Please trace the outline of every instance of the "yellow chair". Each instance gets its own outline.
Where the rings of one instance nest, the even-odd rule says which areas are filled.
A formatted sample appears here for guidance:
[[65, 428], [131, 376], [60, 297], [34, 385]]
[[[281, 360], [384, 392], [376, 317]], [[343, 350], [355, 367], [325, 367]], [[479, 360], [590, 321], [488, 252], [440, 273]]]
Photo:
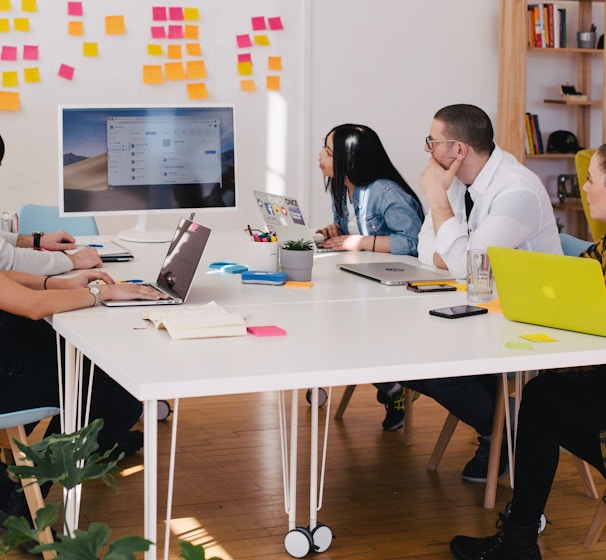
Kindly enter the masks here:
[[593, 240], [597, 241], [603, 237], [606, 233], [606, 223], [591, 218], [586, 198], [586, 194], [583, 189], [583, 186], [587, 180], [588, 174], [588, 169], [591, 157], [595, 153], [595, 149], [585, 149], [579, 151], [575, 156], [575, 164], [576, 170], [584, 212]]

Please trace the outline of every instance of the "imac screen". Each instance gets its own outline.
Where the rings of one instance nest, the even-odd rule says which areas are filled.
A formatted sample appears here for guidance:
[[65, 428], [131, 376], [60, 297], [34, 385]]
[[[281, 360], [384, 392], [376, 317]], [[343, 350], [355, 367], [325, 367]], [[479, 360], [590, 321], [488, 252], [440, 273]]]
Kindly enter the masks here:
[[59, 106], [60, 194], [60, 210], [63, 215], [133, 214], [200, 210], [210, 208], [236, 208], [234, 139], [234, 106], [216, 106], [212, 105], [177, 107], [160, 105], [134, 106], [74, 106]]

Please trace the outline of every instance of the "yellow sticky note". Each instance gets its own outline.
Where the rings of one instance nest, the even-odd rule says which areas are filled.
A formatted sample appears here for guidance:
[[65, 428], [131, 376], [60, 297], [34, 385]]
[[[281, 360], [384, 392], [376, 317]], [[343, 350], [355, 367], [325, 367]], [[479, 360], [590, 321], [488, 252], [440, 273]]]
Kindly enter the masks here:
[[240, 87], [242, 91], [247, 92], [255, 92], [256, 90], [256, 85], [254, 81], [255, 80], [241, 80], [240, 83]]
[[125, 34], [126, 30], [125, 27], [124, 16], [120, 15], [116, 15], [112, 16], [105, 16], [105, 31], [107, 35], [112, 35]]
[[505, 341], [505, 346], [510, 349], [519, 350], [533, 350], [533, 346], [531, 342], [519, 341], [507, 341], [506, 343]]
[[175, 62], [173, 63], [165, 63], [164, 68], [167, 81], [185, 80], [185, 72], [184, 68], [183, 63], [179, 62]]
[[84, 26], [83, 21], [68, 21], [68, 35], [73, 36], [84, 36]]
[[2, 87], [17, 87], [19, 84], [17, 71], [3, 71], [2, 74]]
[[0, 0], [0, 11], [10, 11], [12, 10], [11, 1], [9, 0]]
[[181, 59], [182, 57], [182, 49], [181, 45], [177, 44], [169, 44], [167, 47], [167, 57], [170, 59]]
[[270, 91], [278, 91], [281, 89], [280, 82], [280, 77], [278, 76], [267, 76], [266, 81], [266, 89]]
[[152, 56], [162, 56], [163, 52], [162, 45], [156, 44], [148, 44], [147, 49], [148, 54]]
[[268, 57], [268, 70], [273, 71], [281, 71], [282, 69], [282, 57], [278, 56], [272, 56]]
[[255, 35], [254, 37], [254, 41], [256, 45], [261, 46], [269, 46], [270, 42], [267, 35]]
[[249, 61], [245, 61], [241, 62], [238, 62], [238, 71], [239, 75], [251, 75], [253, 74], [252, 63]]
[[185, 25], [183, 31], [183, 37], [188, 40], [198, 40], [199, 34], [199, 27], [196, 25]]
[[16, 111], [20, 109], [20, 100], [19, 93], [15, 92], [6, 92], [0, 91], [0, 110], [12, 111]]
[[98, 56], [98, 43], [94, 42], [88, 43], [90, 42], [87, 42], [83, 43], [83, 55], [87, 57], [94, 57]]
[[37, 83], [41, 81], [40, 77], [39, 68], [35, 67], [31, 68], [24, 68], [24, 78], [26, 83]]
[[195, 21], [199, 20], [199, 13], [198, 8], [184, 8], [183, 11], [183, 19], [187, 21]]
[[520, 335], [520, 339], [521, 338], [528, 340], [532, 342], [557, 342], [557, 339], [553, 338], [550, 336], [543, 333], [534, 333], [532, 334]]
[[21, 8], [23, 12], [37, 12], [37, 0], [22, 0], [21, 4]]
[[17, 31], [21, 31], [26, 32], [30, 30], [29, 18], [14, 18], [14, 29]]
[[202, 59], [198, 61], [186, 61], [186, 71], [187, 79], [203, 79], [207, 77], [205, 63]]
[[205, 83], [191, 83], [187, 85], [187, 89], [188, 95], [190, 100], [201, 99], [205, 99], [209, 97], [208, 93]]
[[164, 79], [161, 65], [143, 65], [143, 84], [158, 84], [163, 83]]
[[10, 23], [8, 19], [6, 18], [0, 18], [0, 32], [9, 32], [10, 30]]
[[186, 46], [186, 51], [189, 56], [202, 56], [202, 52], [201, 47], [199, 43], [187, 43]]

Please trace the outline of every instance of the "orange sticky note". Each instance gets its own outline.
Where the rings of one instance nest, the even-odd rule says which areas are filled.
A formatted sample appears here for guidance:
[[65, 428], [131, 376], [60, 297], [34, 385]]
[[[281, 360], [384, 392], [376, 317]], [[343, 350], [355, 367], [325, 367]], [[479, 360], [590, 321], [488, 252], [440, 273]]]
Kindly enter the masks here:
[[186, 51], [189, 56], [202, 56], [202, 52], [201, 47], [199, 43], [187, 43], [186, 46]]
[[143, 84], [158, 84], [163, 83], [164, 79], [161, 65], [143, 65]]
[[205, 83], [191, 83], [187, 85], [187, 89], [188, 95], [190, 100], [201, 99], [205, 99], [209, 97], [208, 93]]
[[278, 56], [272, 56], [268, 57], [268, 70], [273, 71], [281, 71], [282, 69], [282, 57]]
[[2, 87], [17, 87], [19, 84], [18, 79], [18, 75], [16, 71], [3, 71], [2, 74]]
[[84, 26], [83, 21], [68, 21], [68, 34], [72, 36], [83, 36], [84, 34]]
[[287, 281], [284, 285], [284, 287], [289, 288], [310, 288], [314, 285], [312, 281]]
[[278, 76], [267, 76], [266, 83], [266, 89], [272, 91], [278, 91], [281, 89], [280, 82], [280, 77]]
[[98, 43], [94, 42], [87, 42], [83, 43], [83, 56], [88, 57], [97, 57], [98, 55]]
[[207, 77], [205, 62], [202, 60], [198, 60], [194, 61], [186, 61], [186, 71], [187, 79], [203, 79]]
[[267, 35], [255, 35], [254, 37], [254, 41], [256, 45], [261, 46], [268, 46], [271, 44]]
[[16, 111], [20, 109], [20, 100], [19, 93], [15, 92], [6, 92], [0, 91], [0, 110], [12, 111]]
[[114, 35], [125, 34], [126, 31], [125, 27], [124, 16], [120, 15], [116, 15], [112, 16], [105, 16], [105, 31], [107, 35]]
[[26, 32], [30, 30], [29, 18], [14, 18], [14, 29], [17, 31], [21, 31]]
[[185, 72], [184, 68], [183, 63], [179, 62], [175, 62], [171, 63], [165, 63], [164, 68], [167, 81], [185, 80]]
[[41, 81], [40, 77], [39, 68], [35, 67], [33, 68], [25, 68], [24, 71], [24, 78], [26, 83], [37, 83]]
[[238, 73], [241, 75], [252, 75], [253, 71], [252, 67], [252, 63], [248, 61], [244, 61], [242, 62], [238, 62]]
[[185, 25], [183, 29], [183, 38], [187, 39], [188, 40], [198, 40], [199, 34], [199, 27], [196, 25]]
[[171, 44], [167, 46], [167, 58], [172, 59], [181, 59], [182, 57], [182, 49], [181, 45], [177, 44]]
[[148, 54], [152, 56], [162, 56], [163, 52], [162, 45], [156, 44], [148, 44], [147, 49]]
[[256, 85], [254, 81], [255, 80], [241, 80], [240, 83], [240, 87], [242, 91], [247, 92], [255, 92], [256, 90]]

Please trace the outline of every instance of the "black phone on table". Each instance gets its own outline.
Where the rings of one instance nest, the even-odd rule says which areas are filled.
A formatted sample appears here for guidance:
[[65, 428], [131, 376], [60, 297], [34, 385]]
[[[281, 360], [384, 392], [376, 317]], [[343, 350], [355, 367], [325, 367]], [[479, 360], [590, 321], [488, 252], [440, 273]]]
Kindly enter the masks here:
[[475, 315], [484, 314], [488, 312], [489, 309], [470, 305], [460, 305], [432, 310], [428, 311], [430, 315], [451, 319]]
[[439, 292], [456, 291], [456, 287], [452, 285], [446, 284], [428, 284], [410, 285], [410, 284], [406, 286], [408, 290], [418, 293], [432, 293]]

